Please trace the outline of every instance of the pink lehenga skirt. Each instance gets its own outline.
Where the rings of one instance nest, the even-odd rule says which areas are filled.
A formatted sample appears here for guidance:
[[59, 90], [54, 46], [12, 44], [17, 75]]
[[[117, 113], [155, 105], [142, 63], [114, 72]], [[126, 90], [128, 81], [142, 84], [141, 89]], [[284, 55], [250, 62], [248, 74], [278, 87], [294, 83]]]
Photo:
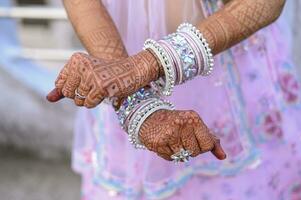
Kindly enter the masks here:
[[[256, 34], [240, 44], [216, 57], [216, 66], [213, 75], [209, 77], [200, 77], [184, 85], [178, 87], [170, 99], [178, 109], [192, 109], [197, 111], [211, 129], [218, 134], [229, 157], [224, 161], [218, 161], [208, 153], [191, 160], [188, 164], [175, 164], [161, 159], [152, 152], [134, 149], [128, 142], [126, 133], [121, 130], [116, 116], [110, 105], [101, 105], [93, 110], [81, 109], [78, 114], [75, 130], [75, 137], [73, 155], [73, 168], [83, 177], [82, 199], [89, 200], [130, 199], [186, 199], [197, 200], [256, 199], [301, 200], [301, 145], [300, 141], [301, 119], [301, 101], [300, 84], [296, 76], [296, 70], [291, 61], [290, 52], [291, 36], [284, 17], [274, 24]], [[140, 51], [145, 39], [150, 38], [158, 39], [176, 29], [175, 25], [167, 25], [171, 18], [167, 13], [173, 8], [162, 0], [134, 0], [112, 1], [106, 0], [104, 2], [118, 27], [129, 53], [133, 54]], [[205, 14], [221, 6], [216, 0], [200, 2], [187, 0], [181, 8], [178, 21], [195, 23], [203, 17], [198, 11], [203, 10]]]

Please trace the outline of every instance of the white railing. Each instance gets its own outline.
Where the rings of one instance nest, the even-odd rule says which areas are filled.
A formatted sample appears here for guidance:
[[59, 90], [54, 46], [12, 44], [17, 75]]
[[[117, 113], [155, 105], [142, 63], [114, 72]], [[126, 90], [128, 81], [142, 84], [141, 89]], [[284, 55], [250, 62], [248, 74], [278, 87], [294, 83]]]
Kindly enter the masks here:
[[12, 18], [31, 19], [37, 19], [56, 20], [66, 20], [67, 16], [64, 9], [60, 8], [50, 8], [44, 7], [38, 6], [40, 7], [14, 7], [8, 8], [4, 7], [0, 7], [0, 18]]
[[[34, 19], [55, 20], [67, 20], [67, 16], [65, 10], [62, 8], [53, 8], [38, 6], [32, 6], [28, 7], [0, 7], [0, 18], [19, 19]], [[79, 51], [81, 50], [61, 49], [53, 49], [31, 48], [21, 47], [21, 52], [20, 57], [25, 58], [38, 60], [59, 61], [63, 61], [69, 59], [73, 52]]]
[[74, 52], [78, 52], [83, 50], [75, 50], [59, 49], [55, 49], [37, 48], [22, 48], [21, 51], [21, 57], [24, 58], [38, 60], [57, 61], [64, 61], [69, 59]]

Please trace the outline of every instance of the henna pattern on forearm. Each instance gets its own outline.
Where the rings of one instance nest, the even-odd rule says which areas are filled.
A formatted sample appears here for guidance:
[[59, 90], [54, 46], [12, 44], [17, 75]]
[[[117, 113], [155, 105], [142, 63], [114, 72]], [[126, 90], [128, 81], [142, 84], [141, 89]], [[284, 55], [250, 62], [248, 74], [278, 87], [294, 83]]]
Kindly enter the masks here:
[[70, 20], [79, 38], [89, 53], [89, 54], [102, 59], [108, 60], [125, 58], [127, 57], [127, 53], [117, 29], [111, 17], [106, 9], [100, 0], [64, 0], [64, 4]]
[[214, 14], [201, 22], [198, 27], [201, 31], [212, 49], [214, 54], [219, 53], [231, 47], [236, 44], [245, 39], [260, 29], [268, 25], [274, 21], [278, 18], [284, 6], [285, 0], [233, 0], [226, 4], [224, 8]]
[[[283, 6], [284, 0], [233, 0], [222, 9], [207, 19], [200, 23], [199, 27], [212, 48], [214, 53], [217, 53], [228, 48], [244, 39], [259, 29], [275, 20], [280, 13]], [[157, 79], [161, 75], [162, 68], [151, 53], [144, 51], [137, 55], [105, 66], [95, 68], [96, 71], [101, 74], [105, 73], [108, 76], [105, 78], [95, 79], [101, 83], [105, 82], [103, 86], [108, 96], [124, 97], [131, 94], [152, 81]], [[91, 33], [84, 31], [91, 29], [84, 27], [88, 24], [96, 24], [98, 23], [88, 23], [83, 20], [89, 20], [89, 18], [80, 16], [72, 17], [77, 12], [82, 12], [88, 16], [94, 16], [87, 10], [98, 10], [97, 6], [101, 5], [94, 0], [87, 2], [83, 0], [72, 1], [70, 0], [65, 0], [66, 8], [79, 7], [76, 12], [76, 9], [71, 12], [69, 16], [74, 21], [73, 23], [79, 35], [86, 38]], [[111, 39], [113, 44], [120, 43], [120, 38], [113, 23], [104, 8], [102, 7], [104, 15], [100, 17], [109, 29], [114, 30], [112, 35], [116, 35]], [[92, 43], [86, 46], [89, 52], [96, 52], [99, 48]], [[107, 53], [96, 55], [96, 57], [101, 57]], [[117, 54], [113, 57], [118, 58], [123, 57]], [[90, 17], [92, 22], [95, 17]], [[123, 44], [119, 48], [124, 49]], [[101, 28], [97, 30], [105, 30]], [[108, 45], [104, 45], [104, 49]]]
[[[84, 105], [87, 107], [95, 107], [105, 96], [112, 96], [125, 97], [152, 81], [157, 79], [161, 69], [155, 57], [147, 51], [143, 51], [137, 55], [111, 64], [81, 53], [74, 54], [67, 65], [64, 68], [60, 74], [56, 84], [57, 88], [61, 88], [64, 95], [73, 98], [76, 87], [82, 95], [87, 96], [86, 100], [79, 99], [75, 97], [75, 103], [78, 105]], [[191, 111], [169, 111], [163, 110], [154, 113], [151, 117], [146, 120], [141, 129], [141, 140], [148, 148], [156, 152], [162, 157], [169, 161], [171, 155], [183, 147], [191, 151], [193, 156], [212, 150], [215, 155], [220, 159], [224, 159], [225, 155], [217, 139], [213, 135], [209, 133], [208, 129], [200, 119], [196, 113]], [[107, 55], [105, 50], [107, 45], [101, 46], [103, 45], [94, 45], [99, 41], [95, 35], [95, 41], [90, 43], [86, 41], [85, 46], [89, 52], [97, 52], [92, 54], [99, 58], [106, 59], [113, 59], [113, 58]], [[82, 32], [76, 28], [78, 35], [83, 34], [81, 40], [85, 43], [85, 38], [89, 38], [87, 33]], [[127, 53], [113, 53], [114, 60], [123, 57]], [[81, 2], [81, 0], [73, 1], [74, 6]], [[86, 28], [77, 25], [76, 19], [73, 25], [82, 28]], [[119, 45], [118, 37], [115, 37], [115, 43]], [[90, 2], [88, 7], [94, 4]], [[125, 47], [120, 45], [121, 49]]]
[[[106, 93], [109, 97], [114, 96], [118, 96], [118, 98], [122, 98], [131, 94], [140, 88], [148, 84], [149, 82], [158, 78], [158, 74], [162, 73], [155, 57], [150, 53], [145, 51], [133, 57], [127, 58], [127, 53], [120, 36], [114, 23], [108, 12], [102, 3], [98, 0], [84, 1], [86, 0], [64, 0], [64, 4], [68, 14], [69, 18], [72, 23], [77, 34], [85, 47], [90, 54], [100, 59], [109, 60], [113, 60], [125, 58], [128, 59], [103, 67], [94, 66], [93, 69], [101, 73], [107, 73], [109, 77], [105, 80]], [[113, 65], [115, 69], [110, 69]], [[94, 81], [96, 86], [96, 81]]]

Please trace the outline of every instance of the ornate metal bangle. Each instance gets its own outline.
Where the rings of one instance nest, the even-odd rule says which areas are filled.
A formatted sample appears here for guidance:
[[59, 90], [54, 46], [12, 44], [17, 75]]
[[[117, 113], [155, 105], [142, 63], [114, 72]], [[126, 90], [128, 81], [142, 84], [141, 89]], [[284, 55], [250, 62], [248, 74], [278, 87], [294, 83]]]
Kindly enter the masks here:
[[129, 137], [129, 141], [133, 144], [135, 148], [140, 149], [144, 149], [144, 146], [140, 143], [139, 138], [139, 132], [140, 128], [143, 123], [150, 115], [158, 110], [165, 109], [169, 110], [174, 109], [174, 106], [170, 103], [166, 101], [160, 99], [157, 93], [151, 88], [148, 89], [142, 88], [134, 94], [126, 98], [123, 102], [120, 108], [117, 112], [118, 117], [121, 125], [124, 130], [127, 131]]
[[181, 84], [187, 81], [192, 79], [198, 75], [198, 70], [199, 72], [202, 65], [202, 63], [198, 63], [197, 55], [195, 50], [193, 50], [193, 45], [189, 43], [189, 39], [188, 41], [184, 36], [179, 34], [180, 33], [173, 33], [164, 38], [163, 41], [158, 41], [161, 42], [167, 42], [169, 45], [176, 53], [177, 54], [172, 57], [177, 57], [180, 61], [180, 65], [178, 65], [174, 66], [175, 69], [181, 73], [177, 80], [175, 81], [179, 84]]
[[213, 70], [214, 62], [213, 55], [211, 52], [211, 50], [206, 40], [203, 36], [201, 32], [194, 26], [191, 24], [187, 23], [183, 23], [178, 27], [177, 32], [182, 32], [190, 34], [196, 43], [203, 52], [203, 53], [205, 56], [204, 64], [204, 69], [201, 75], [206, 76], [211, 74]]
[[152, 84], [162, 95], [169, 96], [172, 94], [175, 83], [175, 73], [173, 65], [172, 67], [172, 63], [171, 59], [164, 48], [157, 42], [151, 39], [149, 39], [145, 41], [144, 46], [144, 50], [148, 50], [156, 56], [159, 60], [163, 68], [165, 74], [165, 78], [160, 78]]
[[132, 95], [127, 97], [122, 103], [118, 111], [116, 112], [120, 123], [122, 128], [125, 130], [127, 130], [127, 126], [126, 121], [129, 116], [134, 109], [142, 102], [147, 100], [151, 98], [159, 98], [159, 96], [151, 89], [140, 88], [137, 92]]
[[152, 114], [159, 110], [174, 110], [174, 107], [170, 102], [158, 99], [152, 99], [152, 101], [150, 101], [145, 104], [135, 111], [135, 112], [130, 120], [128, 128], [129, 141], [133, 144], [135, 148], [140, 149], [145, 149], [144, 145], [140, 142], [139, 138], [139, 134], [140, 128], [146, 119]]

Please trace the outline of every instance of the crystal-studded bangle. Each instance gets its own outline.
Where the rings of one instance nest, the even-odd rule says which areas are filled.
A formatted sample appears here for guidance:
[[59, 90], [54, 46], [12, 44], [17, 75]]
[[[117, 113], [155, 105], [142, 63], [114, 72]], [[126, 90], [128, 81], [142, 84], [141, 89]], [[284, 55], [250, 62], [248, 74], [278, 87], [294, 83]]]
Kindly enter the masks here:
[[152, 84], [162, 95], [169, 96], [172, 94], [175, 83], [175, 73], [174, 68], [172, 65], [172, 61], [170, 57], [167, 53], [165, 49], [157, 42], [156, 41], [151, 39], [147, 39], [144, 44], [144, 50], [148, 50], [156, 56], [159, 60], [163, 68], [165, 76], [164, 78], [160, 78]]
[[178, 27], [177, 32], [185, 32], [191, 35], [194, 39], [196, 43], [203, 52], [205, 56], [204, 57], [204, 64], [205, 62], [203, 73], [202, 71], [201, 75], [206, 76], [211, 74], [213, 70], [214, 62], [213, 55], [209, 46], [209, 45], [206, 40], [203, 36], [201, 32], [194, 26], [191, 24], [187, 23], [183, 23]]
[[158, 99], [152, 99], [152, 101], [150, 101], [145, 104], [135, 111], [135, 112], [130, 120], [128, 127], [128, 131], [129, 139], [130, 143], [134, 145], [135, 148], [140, 149], [145, 149], [145, 146], [140, 142], [139, 138], [139, 134], [140, 128], [146, 119], [152, 114], [159, 110], [174, 110], [174, 106], [170, 102]]
[[182, 66], [182, 62], [176, 51], [168, 42], [164, 40], [160, 40], [159, 43], [164, 47], [166, 51], [172, 59], [172, 63], [174, 67], [175, 75], [175, 85], [179, 85], [183, 80], [183, 74], [181, 64]]
[[137, 105], [138, 105], [142, 102], [152, 98], [159, 98], [158, 94], [156, 93], [150, 88], [149, 89], [141, 88], [135, 93], [127, 97], [122, 103], [118, 111], [116, 112], [120, 123], [122, 128], [125, 130], [127, 130], [127, 123], [129, 116], [133, 111], [135, 109], [137, 109]]
[[168, 49], [173, 49], [173, 57], [177, 57], [180, 61], [180, 65], [173, 66], [175, 67], [175, 71], [179, 71], [180, 73], [176, 80], [177, 84], [181, 84], [196, 77], [201, 69], [203, 64], [202, 63], [198, 63], [197, 54], [196, 56], [197, 51], [193, 49], [193, 46], [188, 39], [178, 33], [174, 33], [169, 35], [162, 40], [158, 41], [172, 47]]
[[205, 54], [195, 41], [190, 34], [184, 32], [180, 32], [176, 34], [178, 34], [185, 38], [191, 46], [192, 51], [194, 52], [195, 58], [198, 68], [197, 75], [202, 75], [200, 74], [204, 71], [205, 65]]

